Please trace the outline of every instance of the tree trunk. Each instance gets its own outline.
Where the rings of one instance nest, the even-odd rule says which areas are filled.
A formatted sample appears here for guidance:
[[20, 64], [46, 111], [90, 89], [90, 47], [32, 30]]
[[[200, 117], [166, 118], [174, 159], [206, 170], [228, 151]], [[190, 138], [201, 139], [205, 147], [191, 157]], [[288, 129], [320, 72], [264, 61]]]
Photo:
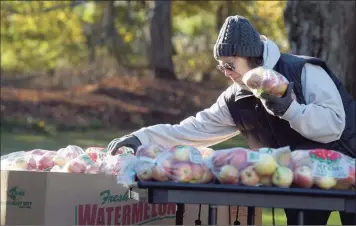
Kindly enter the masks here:
[[150, 32], [151, 40], [151, 51], [150, 63], [156, 77], [161, 78], [177, 80], [174, 70], [174, 67], [172, 59], [173, 51], [173, 46], [171, 38], [171, 1], [161, 1], [155, 0], [154, 5], [153, 16], [151, 20], [151, 28]]
[[106, 46], [109, 54], [115, 57], [115, 58], [118, 63], [127, 64], [127, 59], [124, 54], [128, 51], [120, 35], [117, 31], [115, 25], [116, 12], [115, 11], [114, 1], [107, 1], [106, 4], [104, 11], [104, 15], [102, 19], [102, 22], [103, 34]]
[[292, 54], [313, 56], [324, 60], [346, 87], [350, 94], [356, 98], [356, 50], [354, 42], [355, 40], [355, 1], [293, 1], [289, 0], [284, 13], [285, 23], [287, 28]]
[[224, 14], [223, 12], [224, 8], [222, 4], [220, 4], [217, 9], [216, 12], [216, 30], [219, 34], [219, 32], [224, 22]]

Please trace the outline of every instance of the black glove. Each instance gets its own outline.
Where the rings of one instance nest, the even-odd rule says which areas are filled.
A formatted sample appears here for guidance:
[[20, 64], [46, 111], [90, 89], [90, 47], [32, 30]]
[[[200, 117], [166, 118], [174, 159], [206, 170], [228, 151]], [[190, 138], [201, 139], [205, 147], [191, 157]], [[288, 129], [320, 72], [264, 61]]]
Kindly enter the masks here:
[[108, 146], [107, 148], [109, 153], [111, 153], [111, 155], [115, 155], [117, 153], [118, 149], [125, 146], [128, 147], [132, 148], [135, 152], [137, 151], [138, 147], [142, 145], [139, 139], [135, 136], [130, 134], [131, 135], [127, 135], [120, 138], [117, 138], [111, 141]]
[[261, 100], [267, 111], [271, 112], [276, 116], [283, 116], [290, 106], [293, 101], [293, 100], [292, 96], [294, 83], [292, 82], [290, 83], [289, 83], [288, 87], [285, 93], [282, 97], [279, 97], [265, 93], [261, 93]]

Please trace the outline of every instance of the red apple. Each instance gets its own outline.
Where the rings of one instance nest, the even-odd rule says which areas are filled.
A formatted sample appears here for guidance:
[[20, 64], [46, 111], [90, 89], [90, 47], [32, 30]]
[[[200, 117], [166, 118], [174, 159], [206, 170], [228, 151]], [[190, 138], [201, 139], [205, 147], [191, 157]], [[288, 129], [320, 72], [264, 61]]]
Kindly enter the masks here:
[[75, 173], [84, 173], [86, 169], [86, 167], [83, 163], [75, 161], [70, 161], [72, 162], [68, 163], [67, 170], [68, 172]]
[[174, 165], [174, 161], [172, 159], [168, 158], [163, 158], [159, 160], [158, 164], [162, 167], [163, 167], [164, 171], [169, 175], [171, 173], [173, 165]]
[[273, 93], [274, 90], [276, 90], [279, 82], [278, 83], [278, 79], [277, 77], [272, 75], [273, 76], [263, 76], [262, 81], [262, 88], [265, 92], [269, 93]]
[[42, 170], [46, 170], [51, 168], [55, 165], [55, 161], [54, 163], [53, 159], [56, 155], [56, 152], [52, 151], [47, 151], [49, 152], [45, 152], [43, 155], [36, 159], [37, 169]]
[[351, 188], [352, 187], [352, 183], [351, 185], [347, 180], [343, 179], [338, 179], [335, 186], [332, 188], [334, 189], [347, 190]]
[[44, 155], [43, 155], [38, 159], [37, 160], [37, 169], [40, 170], [44, 170], [52, 168], [55, 164], [53, 160], [53, 157], [48, 156]]
[[206, 164], [203, 164], [202, 166], [203, 174], [200, 182], [204, 184], [212, 182], [214, 178], [214, 175], [213, 174]]
[[254, 168], [254, 166], [249, 166], [247, 167], [241, 171], [240, 175], [241, 183], [245, 185], [252, 186], [257, 186], [260, 180], [260, 179]]
[[272, 186], [272, 177], [270, 176], [261, 176], [260, 179], [260, 183], [265, 186]]
[[163, 167], [157, 165], [153, 167], [152, 171], [152, 175], [153, 179], [155, 179], [157, 181], [167, 181], [170, 179], [167, 176], [166, 172]]
[[227, 151], [216, 151], [213, 156], [212, 159], [212, 163], [215, 168], [218, 168], [228, 164], [229, 161], [232, 155], [231, 156], [231, 152]]
[[329, 177], [318, 177], [316, 178], [315, 179], [315, 184], [319, 187], [323, 189], [327, 190], [334, 187], [335, 185], [336, 187], [337, 181], [335, 178]]
[[173, 166], [172, 171], [173, 180], [177, 182], [190, 182], [192, 179], [193, 173], [191, 165], [188, 163], [178, 163]]
[[294, 183], [300, 187], [305, 188], [310, 188], [313, 186], [314, 182], [314, 181], [311, 168], [307, 166], [299, 166], [294, 172]]
[[160, 152], [161, 154], [162, 147], [161, 147], [157, 145], [149, 144], [151, 145], [141, 145], [137, 150], [136, 155], [137, 157], [141, 157], [143, 156], [151, 158], [155, 158], [157, 157]]
[[191, 183], [199, 183], [202, 179], [204, 172], [201, 165], [199, 164], [193, 164], [191, 165], [192, 169], [192, 178]]
[[230, 165], [226, 165], [222, 167], [221, 168], [219, 174], [217, 177], [219, 181], [223, 184], [237, 184], [239, 181], [239, 173], [237, 169], [234, 166]]
[[247, 161], [247, 154], [246, 150], [237, 150], [232, 152], [232, 155], [229, 161], [229, 164], [235, 167], [235, 168], [240, 170], [248, 164]]
[[276, 90], [274, 90], [275, 94], [279, 96], [283, 96], [286, 91], [288, 87], [288, 83], [282, 82], [276, 87]]
[[274, 185], [279, 187], [286, 188], [290, 187], [293, 181], [293, 171], [286, 167], [281, 166], [277, 168], [272, 177], [272, 181]]
[[349, 182], [353, 185], [356, 186], [356, 170], [355, 166], [350, 166], [349, 169], [349, 173], [347, 178], [346, 178], [348, 182]]
[[354, 166], [350, 166], [349, 169], [349, 173], [347, 178], [341, 178], [337, 180], [337, 183], [335, 187], [332, 188], [336, 189], [349, 189], [353, 187], [351, 186], [356, 186], [355, 178], [356, 172], [355, 173], [355, 168]]

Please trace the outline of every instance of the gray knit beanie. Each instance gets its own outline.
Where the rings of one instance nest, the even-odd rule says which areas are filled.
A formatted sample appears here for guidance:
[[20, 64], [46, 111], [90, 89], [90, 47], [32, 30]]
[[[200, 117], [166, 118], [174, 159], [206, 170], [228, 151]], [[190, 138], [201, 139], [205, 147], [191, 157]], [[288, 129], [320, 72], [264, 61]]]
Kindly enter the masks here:
[[259, 57], [263, 55], [263, 42], [260, 37], [260, 35], [247, 19], [241, 16], [236, 15], [227, 17], [220, 31], [215, 45], [214, 46], [214, 58], [216, 59], [221, 56], [231, 56], [235, 55], [245, 57]]

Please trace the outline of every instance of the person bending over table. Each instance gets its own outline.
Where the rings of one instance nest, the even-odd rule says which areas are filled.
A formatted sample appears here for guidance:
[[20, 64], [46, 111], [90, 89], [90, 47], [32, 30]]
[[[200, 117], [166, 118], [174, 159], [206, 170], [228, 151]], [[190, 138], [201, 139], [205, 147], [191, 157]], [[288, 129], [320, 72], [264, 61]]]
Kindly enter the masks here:
[[[113, 155], [122, 146], [132, 147], [135, 151], [141, 145], [152, 143], [170, 146], [175, 145], [189, 145], [199, 148], [212, 146], [240, 134], [244, 137], [251, 149], [266, 147], [276, 148], [286, 146], [290, 146], [292, 150], [299, 149], [312, 149], [319, 148], [336, 150], [351, 157], [355, 157], [356, 147], [356, 106], [355, 101], [347, 92], [339, 80], [323, 61], [317, 58], [280, 53], [278, 46], [272, 41], [259, 34], [246, 18], [238, 15], [227, 17], [219, 33], [213, 52], [215, 59], [219, 62], [218, 67], [226, 76], [235, 82], [223, 92], [211, 107], [197, 113], [195, 117], [191, 116], [176, 125], [160, 124], [142, 128], [128, 135], [112, 140], [107, 147]], [[287, 78], [289, 85], [285, 94], [281, 97], [272, 96], [264, 93], [259, 100], [252, 93], [241, 81], [244, 74], [254, 68], [261, 66], [273, 69]], [[323, 225], [327, 223], [331, 211], [305, 211], [305, 225]], [[297, 225], [297, 210], [285, 209], [288, 225]], [[341, 212], [340, 216], [343, 224], [356, 224], [354, 215]], [[292, 97], [292, 90], [296, 96], [296, 101]]]

